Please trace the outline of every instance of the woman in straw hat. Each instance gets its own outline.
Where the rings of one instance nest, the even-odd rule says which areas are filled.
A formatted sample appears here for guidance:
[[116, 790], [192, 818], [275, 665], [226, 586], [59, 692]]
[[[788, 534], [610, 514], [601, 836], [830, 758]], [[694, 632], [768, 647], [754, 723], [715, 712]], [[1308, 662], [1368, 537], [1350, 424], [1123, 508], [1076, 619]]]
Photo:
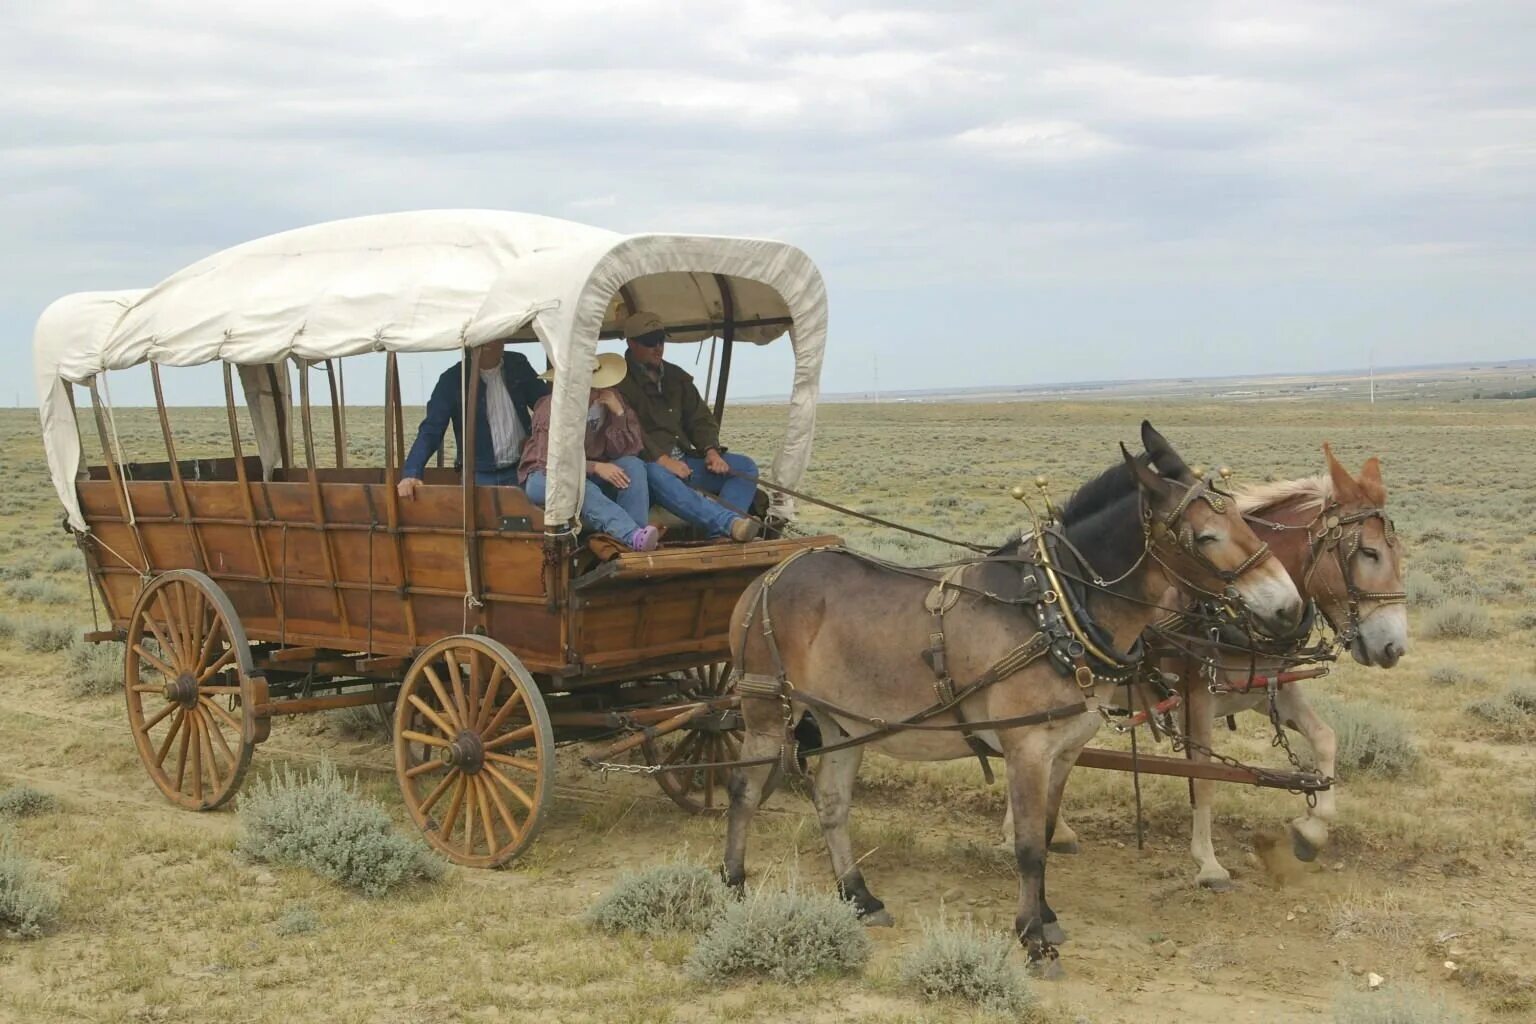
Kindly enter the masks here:
[[[628, 371], [623, 356], [611, 353], [599, 354], [592, 376], [585, 435], [586, 483], [580, 518], [586, 529], [611, 535], [638, 551], [653, 551], [659, 544], [659, 530], [647, 524], [650, 501], [645, 465], [638, 456], [644, 441], [637, 415], [614, 389]], [[522, 453], [518, 476], [530, 500], [542, 507], [545, 500], [551, 397], [545, 396], [533, 407], [531, 432]]]

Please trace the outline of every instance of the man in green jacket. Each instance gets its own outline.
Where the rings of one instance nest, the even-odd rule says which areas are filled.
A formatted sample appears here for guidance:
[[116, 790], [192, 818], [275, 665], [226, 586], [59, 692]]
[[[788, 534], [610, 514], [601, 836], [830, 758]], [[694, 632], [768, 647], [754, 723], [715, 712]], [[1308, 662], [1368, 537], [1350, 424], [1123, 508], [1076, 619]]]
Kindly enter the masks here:
[[[757, 465], [750, 457], [721, 450], [718, 424], [687, 372], [663, 359], [667, 333], [660, 317], [642, 310], [627, 318], [622, 326], [628, 346], [629, 372], [616, 389], [637, 413], [645, 436], [641, 456], [645, 461], [652, 500], [685, 521], [701, 527], [711, 535], [745, 542], [758, 536], [760, 524], [745, 513], [756, 494]], [[720, 502], [709, 501], [700, 491], [719, 496]], [[730, 475], [734, 471], [750, 479]]]

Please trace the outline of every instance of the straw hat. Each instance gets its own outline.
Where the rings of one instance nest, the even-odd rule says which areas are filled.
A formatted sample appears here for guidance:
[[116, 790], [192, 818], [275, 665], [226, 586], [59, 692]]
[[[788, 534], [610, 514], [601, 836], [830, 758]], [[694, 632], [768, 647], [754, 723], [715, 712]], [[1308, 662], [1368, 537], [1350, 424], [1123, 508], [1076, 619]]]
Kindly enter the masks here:
[[[600, 353], [596, 357], [593, 367], [590, 385], [592, 389], [603, 389], [613, 387], [622, 381], [627, 376], [627, 363], [622, 355], [615, 353]], [[538, 376], [541, 380], [552, 381], [555, 371], [551, 368]]]

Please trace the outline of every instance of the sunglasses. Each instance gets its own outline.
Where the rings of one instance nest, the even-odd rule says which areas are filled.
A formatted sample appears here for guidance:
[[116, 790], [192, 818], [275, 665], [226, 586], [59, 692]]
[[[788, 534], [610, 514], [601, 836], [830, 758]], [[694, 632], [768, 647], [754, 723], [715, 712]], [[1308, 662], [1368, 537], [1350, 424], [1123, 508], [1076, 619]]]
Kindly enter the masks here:
[[631, 339], [635, 343], [646, 348], [654, 348], [663, 345], [667, 339], [667, 335], [665, 330], [657, 330], [643, 334]]

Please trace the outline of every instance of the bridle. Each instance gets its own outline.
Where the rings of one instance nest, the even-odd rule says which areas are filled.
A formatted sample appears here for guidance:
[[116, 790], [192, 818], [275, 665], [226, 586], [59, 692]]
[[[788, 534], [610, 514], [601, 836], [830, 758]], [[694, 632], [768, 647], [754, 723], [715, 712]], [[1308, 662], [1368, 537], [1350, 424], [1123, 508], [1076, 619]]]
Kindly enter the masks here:
[[[1230, 603], [1238, 599], [1235, 585], [1242, 576], [1272, 557], [1269, 545], [1263, 542], [1239, 565], [1232, 569], [1223, 569], [1210, 560], [1200, 549], [1195, 539], [1193, 526], [1182, 518], [1195, 501], [1204, 500], [1217, 514], [1225, 514], [1233, 497], [1217, 490], [1209, 478], [1202, 478], [1190, 487], [1172, 510], [1160, 519], [1155, 519], [1149, 506], [1142, 505], [1148, 533], [1147, 552], [1162, 568], [1187, 589], [1208, 598]], [[1178, 572], [1156, 551], [1154, 541], [1172, 544], [1176, 550], [1226, 585], [1224, 592], [1218, 593], [1197, 584]]]
[[[1349, 646], [1357, 639], [1364, 619], [1383, 607], [1407, 602], [1407, 591], [1373, 591], [1363, 589], [1356, 583], [1353, 570], [1354, 557], [1362, 549], [1364, 525], [1371, 519], [1380, 519], [1388, 548], [1397, 549], [1398, 541], [1394, 523], [1381, 507], [1370, 506], [1345, 514], [1337, 501], [1331, 500], [1309, 523], [1297, 525], [1279, 523], [1251, 515], [1244, 515], [1248, 521], [1277, 531], [1306, 529], [1310, 540], [1309, 554], [1302, 580], [1302, 590], [1310, 593], [1314, 576], [1326, 556], [1331, 553], [1337, 562], [1346, 592], [1342, 599], [1329, 585], [1323, 588], [1334, 607], [1343, 605], [1349, 618], [1341, 631], [1330, 613], [1327, 617], [1337, 633], [1340, 646]], [[1360, 613], [1362, 604], [1374, 605], [1364, 614]]]

